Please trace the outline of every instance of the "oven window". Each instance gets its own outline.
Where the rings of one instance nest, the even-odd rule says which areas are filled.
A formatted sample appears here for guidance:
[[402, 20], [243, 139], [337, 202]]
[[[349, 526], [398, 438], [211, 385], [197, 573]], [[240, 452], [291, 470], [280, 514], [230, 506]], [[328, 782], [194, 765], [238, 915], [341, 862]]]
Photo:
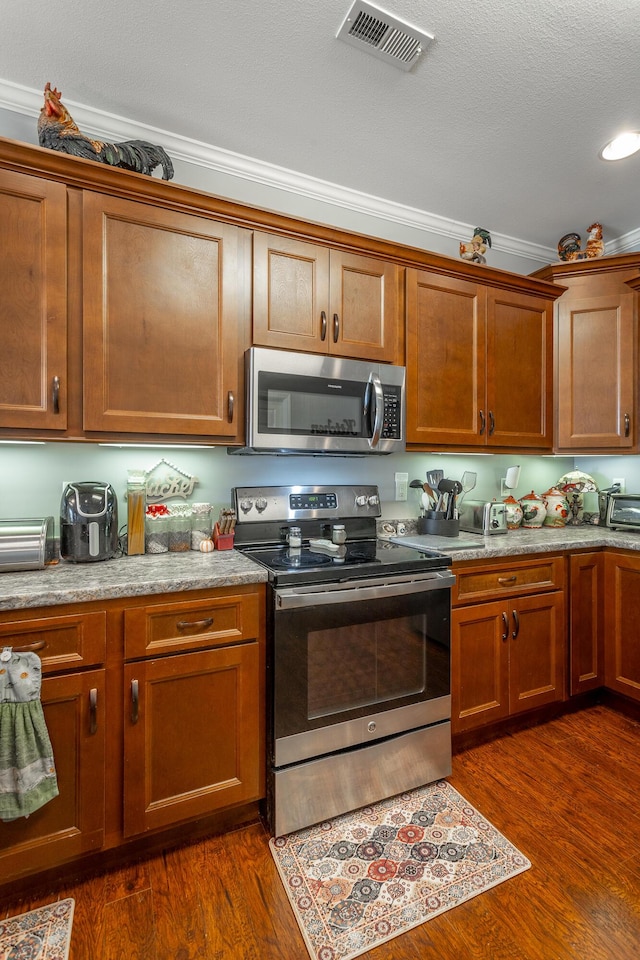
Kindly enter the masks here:
[[450, 590], [441, 590], [389, 598], [305, 607], [276, 612], [274, 619], [273, 670], [273, 710], [276, 737], [285, 737], [406, 705], [446, 696], [450, 693]]

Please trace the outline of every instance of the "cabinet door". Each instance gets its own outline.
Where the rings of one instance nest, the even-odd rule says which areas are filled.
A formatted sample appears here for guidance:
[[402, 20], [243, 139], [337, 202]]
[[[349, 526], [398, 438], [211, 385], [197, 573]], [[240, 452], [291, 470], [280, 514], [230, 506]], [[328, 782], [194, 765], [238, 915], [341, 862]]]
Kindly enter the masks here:
[[234, 437], [238, 429], [236, 404], [239, 384], [238, 328], [242, 323], [242, 248], [244, 231], [209, 219], [135, 202], [86, 192], [83, 199], [84, 347], [84, 430], [152, 434]]
[[634, 314], [636, 294], [613, 291], [608, 295], [586, 299], [558, 301], [557, 371], [558, 399], [557, 447], [561, 449], [599, 448], [628, 449], [634, 446], [635, 419], [634, 390]]
[[638, 640], [638, 624], [640, 620], [640, 558], [607, 553], [605, 559], [605, 686], [632, 699], [640, 701], [640, 644]]
[[482, 286], [471, 281], [452, 278], [413, 269], [407, 269], [407, 441], [413, 443], [484, 446], [486, 442], [487, 412], [485, 401], [485, 343], [486, 291]]
[[565, 672], [566, 630], [564, 596], [562, 591], [513, 599], [509, 607], [510, 647], [510, 713], [513, 714], [565, 699]]
[[358, 359], [386, 362], [397, 362], [399, 358], [399, 269], [397, 265], [369, 257], [331, 251], [330, 258], [330, 317], [329, 352], [336, 355]]
[[66, 187], [62, 184], [8, 171], [0, 171], [0, 314], [2, 325], [2, 347], [0, 351], [0, 428], [8, 427], [65, 430], [67, 425], [67, 303], [66, 280], [67, 247], [66, 230]]
[[604, 598], [603, 593], [604, 555], [600, 553], [575, 554], [570, 557], [570, 693], [572, 696], [604, 685]]
[[487, 400], [488, 412], [487, 443], [494, 446], [551, 449], [553, 424], [552, 334], [553, 325], [552, 304], [547, 301], [520, 293], [490, 288], [487, 292]]
[[329, 327], [329, 252], [327, 248], [302, 241], [256, 232], [253, 241], [254, 270], [253, 275], [253, 343], [262, 346], [319, 353], [326, 353], [328, 349]]
[[452, 733], [458, 733], [507, 718], [509, 711], [509, 625], [506, 605], [497, 601], [452, 610], [452, 661], [451, 665], [452, 685]]
[[58, 865], [102, 846], [104, 834], [105, 734], [105, 682], [103, 669], [43, 678], [41, 695], [46, 723], [52, 744], [59, 789], [59, 795], [27, 818], [0, 824], [0, 873], [4, 879], [21, 876]]
[[260, 689], [259, 646], [256, 642], [207, 651], [171, 656], [125, 665], [124, 834], [128, 836], [207, 814], [221, 808], [258, 799], [263, 793], [264, 735]]

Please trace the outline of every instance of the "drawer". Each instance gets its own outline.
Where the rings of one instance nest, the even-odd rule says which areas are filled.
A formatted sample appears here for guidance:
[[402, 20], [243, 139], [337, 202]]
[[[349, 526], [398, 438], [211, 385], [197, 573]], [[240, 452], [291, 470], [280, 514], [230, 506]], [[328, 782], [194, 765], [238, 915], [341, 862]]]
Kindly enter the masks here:
[[0, 624], [0, 646], [9, 646], [37, 653], [41, 659], [44, 674], [75, 668], [97, 665], [104, 662], [106, 646], [106, 615], [104, 610], [92, 613], [28, 619], [18, 621], [5, 621]]
[[523, 560], [509, 560], [487, 564], [478, 563], [453, 565], [456, 581], [452, 593], [452, 605], [457, 606], [477, 601], [483, 601], [513, 594], [519, 595], [565, 588], [565, 558], [559, 557]]
[[197, 600], [155, 604], [125, 610], [125, 658], [129, 660], [163, 654], [224, 645], [255, 639], [260, 635], [260, 594], [253, 592]]

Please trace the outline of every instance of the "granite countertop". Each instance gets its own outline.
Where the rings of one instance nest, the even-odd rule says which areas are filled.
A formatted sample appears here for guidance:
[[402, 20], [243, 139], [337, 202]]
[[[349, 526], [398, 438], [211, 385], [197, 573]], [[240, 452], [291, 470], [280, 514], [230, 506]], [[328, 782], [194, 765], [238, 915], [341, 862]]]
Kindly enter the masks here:
[[267, 570], [233, 549], [205, 554], [197, 552], [173, 553], [124, 557], [106, 561], [76, 564], [63, 561], [40, 570], [0, 573], [0, 611], [53, 605], [222, 587], [266, 582]]
[[[477, 541], [478, 547], [456, 549], [456, 538], [451, 538], [451, 545], [448, 550], [444, 546], [442, 537], [430, 538], [428, 534], [419, 538], [429, 549], [428, 540], [437, 540], [437, 551], [448, 553], [453, 561], [478, 560], [515, 556], [532, 555], [551, 552], [602, 548], [607, 547], [640, 551], [640, 532], [616, 531], [603, 526], [586, 524], [572, 526], [509, 530], [506, 534], [487, 536], [464, 533], [460, 534], [459, 541], [467, 544], [471, 540]], [[415, 535], [408, 535], [407, 539], [415, 539]], [[402, 538], [392, 538], [397, 542], [402, 542]]]
[[[235, 550], [203, 554], [195, 552], [125, 557], [97, 563], [74, 564], [63, 561], [42, 570], [0, 573], [0, 611], [100, 600], [260, 583], [267, 581], [267, 570]], [[453, 561], [475, 560], [607, 547], [640, 551], [640, 534], [590, 525], [579, 525], [562, 528], [520, 529], [493, 536], [460, 534], [460, 543], [477, 542], [477, 546], [456, 549], [456, 539], [423, 536], [419, 539], [426, 549], [434, 549], [451, 557]], [[406, 539], [415, 539], [415, 533], [409, 533]]]

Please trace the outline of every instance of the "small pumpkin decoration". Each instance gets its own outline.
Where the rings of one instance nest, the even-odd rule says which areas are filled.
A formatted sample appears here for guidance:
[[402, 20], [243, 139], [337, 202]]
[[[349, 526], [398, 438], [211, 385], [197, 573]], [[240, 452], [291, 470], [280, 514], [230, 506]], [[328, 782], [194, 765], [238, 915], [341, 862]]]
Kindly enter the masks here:
[[203, 539], [200, 543], [199, 548], [200, 552], [204, 553], [208, 553], [214, 551], [214, 544], [213, 540], [209, 539]]

